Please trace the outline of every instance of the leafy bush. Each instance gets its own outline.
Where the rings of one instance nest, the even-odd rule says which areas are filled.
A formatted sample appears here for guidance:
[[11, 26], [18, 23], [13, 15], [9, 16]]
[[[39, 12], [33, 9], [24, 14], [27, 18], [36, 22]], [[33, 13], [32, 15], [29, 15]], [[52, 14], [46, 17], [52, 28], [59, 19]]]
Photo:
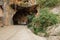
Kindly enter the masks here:
[[47, 33], [45, 32], [47, 28], [47, 27], [55, 24], [58, 23], [57, 15], [52, 13], [53, 12], [49, 12], [49, 10], [45, 8], [43, 9], [41, 9], [40, 12], [39, 16], [36, 18], [37, 17], [33, 17], [32, 21], [28, 24], [28, 27], [33, 29], [32, 30], [35, 34], [39, 34], [37, 33], [40, 32]]
[[32, 15], [29, 15], [27, 16], [28, 20], [28, 27], [32, 26], [29, 24], [31, 23], [33, 18], [35, 17], [33, 13]]
[[58, 5], [60, 2], [60, 0], [36, 0], [38, 4], [42, 7], [52, 7]]

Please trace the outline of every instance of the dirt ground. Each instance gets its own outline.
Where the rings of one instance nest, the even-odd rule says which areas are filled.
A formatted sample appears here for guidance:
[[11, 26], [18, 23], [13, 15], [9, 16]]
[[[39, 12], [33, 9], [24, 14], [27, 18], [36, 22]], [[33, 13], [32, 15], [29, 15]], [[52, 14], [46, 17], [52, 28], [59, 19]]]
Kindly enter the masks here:
[[19, 25], [21, 26], [17, 25], [19, 26], [16, 25], [14, 26], [6, 26], [2, 28], [0, 26], [0, 40], [46, 40], [46, 38], [44, 37], [40, 37], [34, 34], [28, 29], [26, 25]]

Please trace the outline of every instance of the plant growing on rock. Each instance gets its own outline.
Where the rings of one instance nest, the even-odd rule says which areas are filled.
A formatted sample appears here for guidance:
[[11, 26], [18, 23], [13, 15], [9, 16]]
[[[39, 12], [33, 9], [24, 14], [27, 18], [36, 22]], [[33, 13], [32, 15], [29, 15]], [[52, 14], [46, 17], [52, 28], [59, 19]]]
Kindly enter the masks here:
[[31, 25], [27, 27], [31, 28], [34, 33], [38, 35], [39, 32], [46, 33], [47, 26], [48, 27], [58, 23], [59, 20], [56, 18], [59, 17], [55, 14], [54, 14], [47, 9], [46, 8], [42, 9], [41, 9], [38, 17], [36, 18], [35, 16], [30, 23], [27, 25]]

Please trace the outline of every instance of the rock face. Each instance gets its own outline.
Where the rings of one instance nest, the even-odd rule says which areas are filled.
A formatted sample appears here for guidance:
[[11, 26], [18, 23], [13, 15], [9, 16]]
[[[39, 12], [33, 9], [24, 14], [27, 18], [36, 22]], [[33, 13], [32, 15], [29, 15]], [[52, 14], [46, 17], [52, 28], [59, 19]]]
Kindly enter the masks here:
[[[7, 0], [4, 0], [3, 10], [4, 9], [4, 25], [13, 25], [14, 22], [13, 22], [13, 17], [16, 12], [17, 11], [19, 10], [20, 11], [19, 14], [23, 14], [24, 13], [24, 14], [29, 13], [32, 11], [34, 13], [37, 12], [37, 9], [36, 6], [35, 6], [36, 4], [35, 4], [35, 0], [9, 0], [8, 2]], [[19, 23], [21, 24], [22, 23], [22, 24], [26, 24], [27, 18], [24, 18], [24, 17], [27, 17], [25, 15], [22, 16], [24, 18], [24, 20], [22, 18], [20, 18], [18, 20], [22, 20]], [[11, 4], [15, 4], [14, 8], [16, 9], [14, 10], [10, 7]], [[23, 9], [25, 6], [29, 6], [28, 8]], [[26, 9], [27, 9], [28, 12], [26, 12]], [[20, 7], [23, 7], [23, 8], [20, 8]], [[18, 5], [19, 7], [16, 6]], [[29, 4], [31, 2], [31, 4]], [[16, 8], [18, 8], [18, 10]], [[25, 10], [24, 12], [23, 10]], [[20, 13], [23, 12], [23, 13]], [[31, 1], [29, 2], [29, 1]], [[31, 8], [32, 7], [32, 8]], [[21, 9], [21, 10], [20, 9]], [[23, 9], [23, 10], [22, 9]], [[16, 18], [16, 17], [15, 17]], [[18, 17], [17, 17], [18, 18]], [[26, 20], [25, 20], [26, 19]], [[22, 22], [21, 22], [22, 21]], [[16, 22], [15, 23], [16, 23]]]
[[56, 36], [60, 36], [60, 24], [56, 24], [58, 25], [50, 26], [50, 27], [47, 31], [47, 33], [51, 36], [55, 35]]
[[1, 7], [0, 10], [0, 17], [3, 17], [3, 12]]
[[3, 15], [4, 17], [2, 9], [0, 7], [0, 26], [4, 25], [3, 24]]
[[46, 40], [60, 40], [60, 36], [48, 36], [50, 37]]
[[56, 7], [52, 9], [51, 8], [51, 12], [53, 12], [55, 14], [59, 14], [60, 12], [60, 6]]

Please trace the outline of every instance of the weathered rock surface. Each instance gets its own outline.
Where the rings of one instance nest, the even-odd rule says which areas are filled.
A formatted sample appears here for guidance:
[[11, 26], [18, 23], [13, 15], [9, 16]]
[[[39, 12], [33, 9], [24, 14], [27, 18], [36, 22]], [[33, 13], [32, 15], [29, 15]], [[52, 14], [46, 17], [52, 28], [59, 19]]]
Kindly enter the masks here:
[[58, 25], [50, 26], [50, 27], [47, 31], [48, 35], [51, 35], [60, 36], [60, 24], [56, 24]]
[[3, 24], [3, 15], [4, 17], [2, 9], [0, 7], [0, 26], [4, 25]]
[[59, 14], [60, 12], [60, 6], [56, 7], [55, 6], [52, 10], [51, 8], [51, 12], [53, 12], [55, 14]]
[[2, 9], [0, 7], [0, 17], [3, 17], [4, 16], [3, 13]]
[[48, 36], [50, 37], [46, 40], [60, 40], [60, 36]]

